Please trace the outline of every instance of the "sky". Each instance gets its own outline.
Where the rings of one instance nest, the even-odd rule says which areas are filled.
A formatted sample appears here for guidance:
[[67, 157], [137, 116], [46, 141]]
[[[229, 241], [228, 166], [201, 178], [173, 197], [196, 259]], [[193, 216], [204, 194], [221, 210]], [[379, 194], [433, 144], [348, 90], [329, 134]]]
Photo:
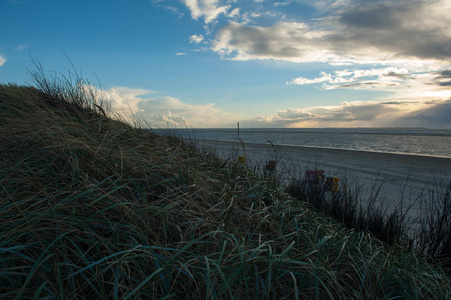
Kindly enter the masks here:
[[240, 127], [258, 128], [331, 127], [402, 127], [451, 128], [451, 0], [390, 0], [283, 0], [277, 1], [255, 0], [134, 0], [124, 1], [0, 0], [0, 83], [33, 84], [29, 72], [35, 70], [32, 59], [41, 63], [49, 75], [58, 72], [65, 75], [75, 71], [89, 80], [102, 98], [110, 102], [117, 112], [131, 114], [153, 126], [163, 124], [172, 128], [230, 128], [240, 121]]

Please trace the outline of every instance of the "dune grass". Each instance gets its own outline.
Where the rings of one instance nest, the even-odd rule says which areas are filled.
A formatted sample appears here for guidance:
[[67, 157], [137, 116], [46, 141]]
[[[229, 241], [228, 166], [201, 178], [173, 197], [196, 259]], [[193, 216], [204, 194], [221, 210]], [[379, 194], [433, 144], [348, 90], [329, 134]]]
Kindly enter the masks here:
[[293, 198], [273, 184], [242, 165], [221, 160], [175, 137], [162, 137], [123, 122], [97, 98], [97, 94], [80, 83], [79, 78], [49, 77], [41, 68], [35, 74], [36, 87], [0, 84], [0, 298], [96, 299], [179, 299], [388, 299], [399, 297], [405, 299], [449, 299], [451, 295], [451, 280], [441, 269], [400, 246], [383, 243], [367, 232], [348, 229], [313, 209], [311, 205]]

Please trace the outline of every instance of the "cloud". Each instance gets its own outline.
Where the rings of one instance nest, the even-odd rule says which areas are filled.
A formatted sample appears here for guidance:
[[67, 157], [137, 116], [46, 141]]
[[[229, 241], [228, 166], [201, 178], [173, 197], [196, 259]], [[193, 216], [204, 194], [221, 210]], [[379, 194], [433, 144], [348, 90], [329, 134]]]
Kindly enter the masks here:
[[445, 101], [430, 105], [424, 109], [418, 110], [401, 117], [397, 120], [393, 122], [393, 126], [406, 127], [411, 127], [413, 123], [417, 127], [440, 128], [444, 128], [451, 129], [451, 100], [447, 100], [449, 101]]
[[327, 48], [319, 45], [323, 43], [321, 40], [326, 33], [318, 31], [314, 32], [309, 32], [309, 25], [305, 23], [288, 23], [282, 22], [270, 27], [251, 26], [234, 22], [231, 22], [223, 27], [217, 32], [216, 39], [212, 47], [214, 51], [221, 55], [222, 57], [234, 60], [267, 59], [285, 60], [294, 62], [331, 61], [336, 61], [340, 58]]
[[0, 53], [0, 67], [7, 61]]
[[231, 18], [235, 18], [240, 16], [240, 8], [237, 8], [233, 9], [228, 15], [227, 13], [227, 17]]
[[296, 62], [324, 62], [334, 64], [357, 64], [378, 63], [400, 65], [410, 69], [416, 68], [425, 68], [433, 65], [446, 66], [451, 59], [451, 23], [449, 17], [451, 10], [451, 4], [448, 0], [414, 1], [334, 1], [327, 9], [327, 16], [306, 22], [280, 22], [270, 26], [251, 26], [244, 23], [231, 22], [222, 27], [217, 33], [212, 49], [226, 59], [239, 60], [264, 59], [282, 60]]
[[398, 126], [440, 128], [451, 128], [451, 120], [448, 115], [451, 115], [451, 100], [443, 101], [382, 101], [380, 102], [370, 101], [343, 102], [339, 105], [333, 106], [324, 106], [305, 108], [304, 109], [292, 108], [277, 111], [274, 115], [266, 116], [257, 116], [241, 122], [242, 126], [251, 127], [373, 127]]
[[237, 121], [237, 116], [228, 112], [218, 109], [212, 104], [195, 105], [182, 102], [181, 100], [171, 97], [159, 97], [157, 98], [153, 98], [145, 99], [139, 103], [140, 112], [139, 116], [146, 120], [157, 123], [164, 121], [163, 122], [178, 126], [200, 128], [220, 127], [229, 126]]
[[128, 121], [132, 121], [134, 117], [146, 122], [150, 125], [155, 126], [165, 126], [190, 127], [194, 128], [199, 127], [203, 128], [216, 127], [228, 127], [237, 122], [238, 117], [231, 113], [218, 109], [212, 104], [195, 105], [186, 103], [174, 97], [148, 97], [156, 92], [148, 90], [140, 89], [133, 89], [122, 87], [115, 87], [101, 92], [101, 98], [111, 103], [113, 109], [125, 117]]
[[167, 4], [165, 1], [166, 0], [152, 0], [152, 5], [153, 5], [157, 7], [162, 8], [174, 14], [178, 15], [178, 18], [180, 18], [184, 16], [184, 13], [180, 12], [178, 8]]
[[320, 73], [321, 77], [313, 79], [309, 79], [302, 77], [300, 77], [296, 78], [289, 82], [287, 82], [287, 84], [291, 84], [302, 85], [319, 83], [326, 82], [333, 82], [332, 75], [324, 72], [322, 72]]
[[216, 20], [217, 17], [221, 14], [226, 14], [231, 5], [219, 6], [218, 4], [219, 0], [182, 0], [183, 3], [190, 9], [191, 15], [193, 19], [197, 20], [201, 17], [203, 17], [206, 24], [210, 23]]
[[17, 45], [15, 48], [16, 50], [21, 51], [26, 50], [24, 49], [30, 48], [31, 44], [19, 44], [21, 45]]
[[198, 44], [202, 42], [204, 38], [203, 35], [194, 35], [190, 36], [190, 43], [193, 43]]
[[310, 79], [302, 77], [298, 77], [287, 83], [288, 84], [292, 84], [301, 85], [322, 83], [323, 89], [349, 88], [356, 89], [375, 89], [373, 88], [383, 89], [400, 86], [405, 79], [412, 78], [410, 72], [404, 68], [387, 67], [376, 69], [374, 68], [366, 70], [362, 69], [346, 70], [335, 71], [334, 74], [328, 74], [324, 72], [320, 73], [321, 77]]
[[451, 86], [451, 70], [443, 70], [445, 71], [438, 72], [436, 77], [432, 79], [432, 82], [440, 86], [446, 87]]
[[451, 5], [448, 0], [434, 1], [389, 1], [366, 2], [366, 5], [358, 1], [358, 5], [352, 6], [338, 17], [337, 25], [341, 25], [343, 31], [331, 39], [342, 44], [341, 47], [345, 49], [354, 48], [373, 47], [393, 55], [423, 59], [449, 60], [451, 56], [451, 33], [449, 29], [450, 21]]
[[275, 2], [274, 1], [273, 6], [277, 7], [278, 6], [285, 6], [289, 5], [289, 2]]
[[183, 52], [177, 52], [179, 53], [175, 53], [174, 55], [179, 56], [185, 56], [188, 54]]
[[[142, 112], [138, 105], [143, 99], [140, 97], [156, 93], [153, 91], [142, 89], [132, 89], [124, 87], [114, 87], [107, 90], [97, 91], [101, 96], [100, 97], [110, 103], [114, 111], [118, 112], [119, 114], [123, 115], [127, 118], [130, 118], [132, 114], [136, 114]], [[91, 89], [94, 87], [90, 87]]]

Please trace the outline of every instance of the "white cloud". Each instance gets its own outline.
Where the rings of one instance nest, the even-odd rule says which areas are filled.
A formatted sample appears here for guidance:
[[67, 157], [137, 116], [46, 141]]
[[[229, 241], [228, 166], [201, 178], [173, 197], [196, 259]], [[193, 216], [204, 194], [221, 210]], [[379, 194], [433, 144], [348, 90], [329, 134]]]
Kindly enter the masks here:
[[183, 52], [177, 52], [179, 53], [175, 53], [174, 55], [179, 56], [184, 56], [188, 54]]
[[236, 8], [232, 10], [227, 16], [227, 17], [231, 18], [235, 18], [240, 16], [240, 8]]
[[206, 24], [210, 23], [215, 20], [221, 14], [227, 14], [227, 12], [230, 7], [230, 5], [221, 6], [218, 4], [219, 0], [182, 0], [183, 3], [190, 9], [191, 15], [193, 19], [197, 20], [201, 17], [203, 17]]
[[304, 85], [309, 84], [323, 83], [323, 88], [328, 89], [344, 88], [361, 89], [375, 89], [373, 88], [384, 89], [399, 86], [407, 79], [414, 78], [407, 69], [403, 68], [388, 67], [376, 69], [374, 68], [365, 70], [360, 69], [348, 70], [350, 69], [335, 71], [334, 75], [323, 72], [320, 73], [321, 77], [313, 79], [309, 79], [302, 77], [296, 78], [286, 84]]
[[274, 1], [273, 6], [277, 7], [278, 6], [285, 6], [289, 4], [289, 2], [275, 2]]
[[145, 120], [155, 123], [164, 122], [179, 126], [186, 126], [194, 128], [200, 127], [201, 128], [220, 127], [229, 126], [237, 121], [237, 116], [217, 108], [212, 104], [195, 105], [182, 102], [181, 100], [171, 97], [160, 97], [154, 98], [145, 99], [139, 103], [140, 112], [139, 116]]
[[16, 50], [21, 51], [26, 50], [24, 49], [30, 48], [31, 44], [19, 44], [21, 45], [17, 45], [15, 48]]
[[0, 66], [2, 66], [7, 60], [0, 54]]
[[202, 42], [204, 38], [203, 35], [194, 35], [190, 36], [190, 43], [193, 43], [198, 44]]
[[324, 72], [321, 72], [320, 75], [322, 75], [321, 77], [313, 79], [309, 79], [302, 77], [300, 77], [296, 78], [289, 82], [287, 82], [287, 84], [291, 84], [302, 85], [320, 83], [325, 82], [329, 82], [333, 81], [332, 76], [331, 74], [328, 74]]
[[228, 127], [235, 123], [238, 119], [237, 115], [216, 108], [214, 104], [191, 104], [185, 103], [178, 99], [173, 97], [148, 97], [155, 92], [142, 89], [133, 89], [122, 87], [115, 87], [110, 89], [102, 91], [101, 98], [111, 103], [113, 110], [124, 116], [129, 122], [135, 117], [153, 126], [166, 126], [189, 127], [193, 128], [200, 127]]
[[151, 94], [156, 92], [152, 91], [143, 89], [133, 89], [122, 87], [114, 87], [107, 90], [102, 90], [100, 94], [101, 99], [108, 101], [113, 109], [115, 111], [126, 118], [126, 119], [130, 120], [132, 115], [142, 112], [138, 105], [143, 99], [140, 97]]

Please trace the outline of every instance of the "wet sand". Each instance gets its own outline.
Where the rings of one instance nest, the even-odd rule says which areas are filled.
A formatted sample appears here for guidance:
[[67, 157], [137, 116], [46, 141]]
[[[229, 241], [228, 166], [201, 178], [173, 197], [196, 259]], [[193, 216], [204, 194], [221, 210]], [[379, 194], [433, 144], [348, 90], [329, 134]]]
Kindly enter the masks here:
[[[275, 145], [275, 152], [270, 144], [245, 143], [245, 153], [248, 164], [253, 167], [261, 169], [266, 165], [266, 161], [277, 159], [277, 171], [288, 180], [295, 175], [303, 174], [306, 170], [326, 170], [326, 175], [340, 177], [340, 180], [347, 182], [351, 185], [358, 186], [366, 196], [370, 196], [373, 188], [381, 186], [379, 198], [388, 202], [396, 202], [403, 197], [411, 203], [423, 193], [429, 193], [434, 184], [446, 185], [450, 183], [451, 177], [451, 158], [361, 151], [292, 146]], [[237, 155], [237, 143], [233, 142], [200, 140], [196, 140], [199, 146], [210, 149], [223, 158], [235, 159]], [[240, 144], [240, 156], [244, 153]]]

